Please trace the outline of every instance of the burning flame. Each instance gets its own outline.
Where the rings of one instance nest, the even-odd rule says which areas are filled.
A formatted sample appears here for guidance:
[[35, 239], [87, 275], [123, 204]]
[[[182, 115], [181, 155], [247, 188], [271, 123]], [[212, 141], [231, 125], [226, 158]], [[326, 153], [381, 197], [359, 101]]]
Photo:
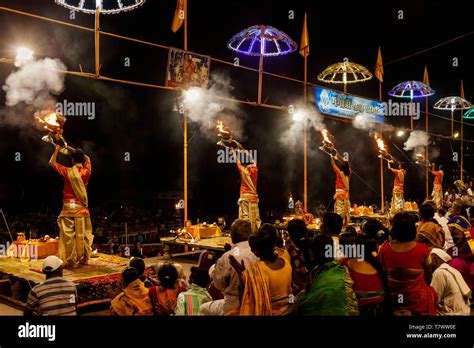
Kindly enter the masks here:
[[385, 144], [383, 140], [384, 139], [379, 138], [376, 134], [375, 136], [375, 139], [377, 143], [377, 145], [380, 151], [382, 152], [386, 152], [387, 150], [385, 146]]
[[217, 122], [217, 126], [216, 127], [220, 133], [224, 133], [228, 134], [231, 132], [229, 132], [227, 127], [225, 127], [222, 120], [218, 120]]
[[56, 113], [50, 113], [50, 114], [46, 116], [43, 120], [44, 122], [50, 124], [48, 125], [56, 126], [60, 126], [58, 122], [57, 121], [57, 117]]
[[60, 127], [60, 125], [58, 122], [58, 118], [56, 113], [54, 112], [52, 112], [43, 117], [40, 117], [36, 116], [36, 118], [40, 123], [44, 125], [44, 128], [49, 130], [49, 127]]
[[98, 251], [97, 249], [94, 249], [92, 253], [95, 255], [97, 255]]
[[327, 129], [323, 129], [321, 132], [323, 139], [323, 141], [329, 144], [332, 144], [331, 140], [329, 138], [329, 133]]

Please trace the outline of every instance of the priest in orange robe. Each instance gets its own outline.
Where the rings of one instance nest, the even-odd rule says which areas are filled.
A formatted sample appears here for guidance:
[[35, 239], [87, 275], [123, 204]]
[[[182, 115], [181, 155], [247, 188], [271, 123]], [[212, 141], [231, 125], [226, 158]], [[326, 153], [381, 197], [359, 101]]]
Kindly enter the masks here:
[[92, 240], [92, 227], [88, 205], [87, 185], [91, 176], [91, 159], [80, 149], [74, 149], [71, 153], [73, 167], [65, 167], [57, 162], [57, 156], [61, 146], [56, 145], [54, 152], [49, 162], [50, 166], [61, 175], [64, 181], [63, 200], [63, 207], [58, 219], [58, 224], [60, 229], [59, 250], [59, 256], [63, 261], [66, 267], [73, 268], [80, 264], [88, 264], [91, 252]]

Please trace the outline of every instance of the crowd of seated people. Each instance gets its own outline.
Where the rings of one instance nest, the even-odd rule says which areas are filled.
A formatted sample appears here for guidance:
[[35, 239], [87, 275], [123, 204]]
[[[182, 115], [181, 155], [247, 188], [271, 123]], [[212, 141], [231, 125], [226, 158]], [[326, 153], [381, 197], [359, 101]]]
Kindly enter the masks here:
[[205, 250], [186, 280], [182, 265], [167, 262], [153, 266], [153, 273], [146, 272], [144, 260], [138, 255], [132, 258], [128, 267], [122, 273], [123, 291], [111, 301], [111, 311], [113, 315], [204, 316], [282, 316], [297, 315], [382, 317], [396, 315], [426, 316], [443, 315], [470, 315], [471, 292], [474, 285], [473, 263], [474, 237], [472, 207], [468, 211], [461, 201], [455, 201], [447, 213], [437, 209], [433, 201], [426, 201], [420, 207], [419, 221], [410, 213], [399, 213], [394, 216], [389, 229], [376, 220], [367, 221], [358, 232], [353, 226], [343, 227], [343, 220], [337, 213], [324, 212], [320, 231], [310, 238], [304, 221], [292, 220], [288, 225], [288, 238], [283, 238], [272, 224], [263, 224], [253, 234], [248, 220], [236, 219], [230, 227], [232, 244], [222, 256]]
[[[472, 218], [458, 201], [448, 213], [447, 232], [434, 216], [445, 213], [437, 211], [433, 202], [427, 201], [420, 208], [420, 218], [418, 222], [409, 212], [395, 215], [388, 229], [376, 220], [367, 221], [359, 233], [349, 225], [343, 232], [343, 222], [340, 216], [329, 211], [324, 214], [320, 233], [310, 240], [305, 224], [297, 220], [290, 221], [288, 228], [288, 240], [283, 241], [272, 225], [262, 224], [257, 232], [251, 233], [249, 221], [237, 219], [231, 226], [232, 247], [209, 267], [209, 261], [192, 268], [188, 286], [178, 290], [178, 274], [173, 264], [164, 264], [157, 271], [161, 283], [150, 288], [150, 305], [155, 315], [262, 315], [266, 316], [299, 315], [381, 317], [395, 315], [430, 316], [439, 315], [470, 315], [471, 282], [470, 265], [472, 255], [470, 248]], [[452, 238], [454, 247], [447, 244], [447, 236]]]

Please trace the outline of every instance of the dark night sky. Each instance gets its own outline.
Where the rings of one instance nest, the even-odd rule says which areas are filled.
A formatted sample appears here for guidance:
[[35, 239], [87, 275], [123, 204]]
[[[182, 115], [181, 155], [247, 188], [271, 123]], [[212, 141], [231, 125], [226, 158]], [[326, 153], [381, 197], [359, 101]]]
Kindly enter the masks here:
[[[189, 0], [189, 50], [230, 61], [236, 56], [226, 46], [227, 40], [242, 29], [255, 24], [271, 25], [285, 32], [299, 44], [304, 12], [308, 13], [311, 52], [308, 67], [308, 78], [312, 83], [325, 67], [346, 57], [373, 70], [378, 46], [382, 47], [383, 59], [386, 63], [472, 31], [472, 18], [465, 2], [455, 1], [427, 0], [362, 2], [282, 1], [205, 1]], [[178, 191], [182, 190], [182, 136], [179, 116], [171, 110], [176, 92], [121, 85], [68, 76], [60, 100], [96, 102], [96, 119], [92, 121], [83, 118], [69, 119], [64, 133], [73, 145], [84, 147], [91, 155], [94, 167], [89, 191], [91, 204], [107, 200], [131, 200], [148, 203], [158, 192]], [[60, 209], [61, 181], [46, 165], [52, 149], [26, 127], [11, 126], [0, 119], [0, 152], [2, 167], [0, 174], [0, 207], [13, 210], [18, 207], [43, 208], [48, 205]], [[285, 148], [278, 140], [291, 121], [286, 112], [241, 105], [240, 112], [245, 118], [246, 147], [258, 150], [260, 199], [263, 210], [284, 210], [289, 190], [302, 200], [302, 150]], [[32, 47], [37, 57], [58, 57], [72, 70], [94, 71], [93, 34], [6, 12], [0, 10], [0, 57], [12, 57], [17, 43]], [[466, 99], [473, 101], [473, 54], [474, 34], [462, 39], [419, 55], [385, 66], [384, 92], [403, 80], [422, 80], [424, 64], [428, 65], [431, 86], [437, 91], [430, 100], [430, 105], [443, 96], [459, 94], [460, 79], [464, 80]], [[233, 164], [220, 165], [216, 161], [216, 145], [205, 137], [201, 128], [191, 140], [189, 151], [189, 185], [192, 196], [190, 203], [192, 219], [210, 213], [236, 212], [239, 177]], [[157, 84], [164, 84], [167, 59], [166, 50], [107, 37], [102, 39], [102, 75]], [[148, 0], [144, 6], [132, 12], [102, 18], [102, 30], [176, 47], [183, 46], [182, 28], [176, 35], [169, 30], [176, 0]], [[339, 150], [351, 152], [353, 168], [372, 188], [379, 189], [378, 163], [372, 141], [365, 132], [354, 129], [350, 124], [328, 120], [326, 124], [335, 135]], [[333, 193], [334, 175], [324, 154], [317, 150], [319, 136], [312, 134], [309, 162], [309, 200], [312, 210], [318, 200], [328, 204]], [[78, 13], [75, 20], [70, 20], [68, 10], [54, 4], [53, 0], [0, 0], [1, 5], [93, 28], [93, 16]], [[231, 77], [235, 98], [256, 100], [257, 74], [212, 62], [211, 73], [221, 73]], [[266, 76], [264, 80], [264, 97], [268, 96], [268, 103], [280, 105], [291, 103], [302, 95], [302, 85]], [[303, 79], [303, 58], [297, 53], [287, 56], [265, 60], [265, 71]], [[410, 164], [405, 198], [420, 199], [424, 198], [424, 180], [422, 167]], [[379, 203], [379, 195], [354, 176], [351, 186], [351, 200], [355, 203]], [[452, 178], [451, 145], [448, 140], [432, 139], [433, 148], [438, 148], [448, 171], [448, 181]], [[371, 98], [378, 97], [377, 79], [349, 87], [349, 92]], [[448, 121], [431, 117], [431, 132], [448, 134], [450, 125]], [[466, 144], [465, 167], [472, 173], [473, 144]], [[0, 65], [0, 81], [4, 81], [13, 68], [8, 65]], [[258, 58], [241, 57], [241, 64], [257, 68]], [[390, 123], [407, 126], [410, 122], [405, 118], [391, 118]], [[390, 194], [392, 177], [385, 171], [386, 193]], [[471, 125], [465, 127], [465, 138], [473, 140]], [[131, 162], [123, 162], [123, 152], [131, 152]], [[414, 126], [423, 130], [425, 121], [423, 116]], [[395, 137], [389, 140], [403, 148], [403, 140]], [[14, 154], [22, 152], [22, 162], [14, 162]], [[404, 20], [397, 20], [397, 10], [404, 10]], [[131, 67], [123, 67], [125, 57], [131, 58]], [[452, 67], [453, 56], [459, 58], [459, 67]], [[5, 105], [5, 94], [0, 90], [0, 105]], [[295, 20], [288, 19], [289, 10], [294, 10]], [[29, 119], [31, 115], [18, 113], [18, 118]], [[447, 117], [449, 112], [430, 110]], [[393, 153], [401, 159], [401, 154], [394, 149]], [[455, 149], [460, 145], [454, 141], [452, 145]], [[196, 127], [190, 125], [190, 134]]]

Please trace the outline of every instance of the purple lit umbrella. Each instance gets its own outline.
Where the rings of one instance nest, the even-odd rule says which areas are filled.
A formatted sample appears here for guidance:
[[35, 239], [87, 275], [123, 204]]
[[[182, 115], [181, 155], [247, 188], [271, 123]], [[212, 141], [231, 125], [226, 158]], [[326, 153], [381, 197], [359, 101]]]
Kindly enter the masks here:
[[410, 122], [411, 128], [413, 131], [413, 126], [412, 103], [413, 99], [418, 98], [427, 97], [432, 95], [436, 92], [429, 86], [419, 81], [410, 81], [412, 80], [400, 83], [390, 90], [389, 90], [388, 94], [395, 97], [402, 98], [410, 98]]
[[262, 84], [263, 62], [263, 58], [288, 54], [295, 51], [298, 46], [290, 37], [283, 32], [271, 26], [257, 25], [246, 29], [233, 36], [228, 43], [228, 47], [232, 50], [242, 54], [260, 57], [259, 72], [258, 104], [261, 104]]

